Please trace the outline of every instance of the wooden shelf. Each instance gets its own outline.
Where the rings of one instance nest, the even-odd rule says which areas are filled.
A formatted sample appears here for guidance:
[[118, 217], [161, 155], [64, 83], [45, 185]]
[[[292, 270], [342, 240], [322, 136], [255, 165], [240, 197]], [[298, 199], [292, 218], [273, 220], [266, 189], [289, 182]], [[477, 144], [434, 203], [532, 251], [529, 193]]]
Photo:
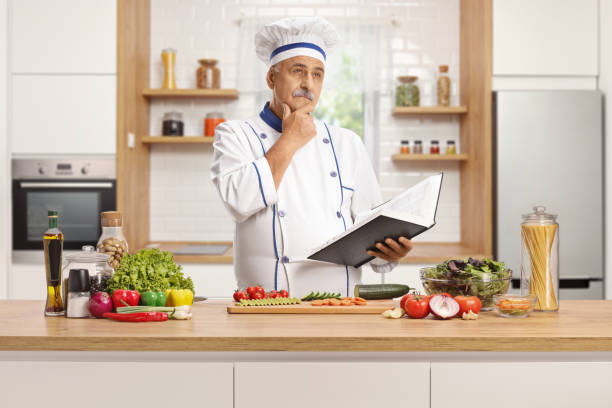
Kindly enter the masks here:
[[212, 144], [214, 141], [214, 137], [190, 136], [146, 136], [141, 138], [141, 142], [148, 144]]
[[467, 106], [451, 106], [447, 107], [429, 106], [420, 106], [418, 107], [395, 107], [392, 112], [393, 116], [414, 115], [439, 115], [458, 114], [462, 114], [467, 113]]
[[238, 99], [238, 91], [235, 89], [144, 89], [141, 94], [148, 98], [190, 98], [213, 99]]
[[464, 161], [468, 159], [468, 154], [396, 154], [392, 156], [392, 161]]

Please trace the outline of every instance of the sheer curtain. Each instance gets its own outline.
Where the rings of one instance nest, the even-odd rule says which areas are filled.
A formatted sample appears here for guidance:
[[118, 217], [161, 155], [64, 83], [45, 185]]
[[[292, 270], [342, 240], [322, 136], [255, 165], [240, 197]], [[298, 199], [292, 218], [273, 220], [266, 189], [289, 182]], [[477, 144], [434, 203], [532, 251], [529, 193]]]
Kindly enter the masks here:
[[[376, 169], [379, 125], [379, 101], [381, 91], [385, 89], [382, 83], [382, 67], [387, 58], [387, 42], [385, 38], [387, 23], [382, 21], [369, 21], [345, 19], [337, 20], [329, 19], [339, 32], [342, 41], [328, 57], [322, 94], [314, 114], [318, 119], [353, 130], [362, 137]], [[237, 51], [239, 67], [238, 84], [241, 94], [253, 94], [256, 106], [261, 106], [272, 97], [265, 80], [268, 67], [256, 57], [253, 40], [255, 33], [265, 25], [278, 19], [280, 17], [269, 17], [263, 18], [252, 17], [240, 19], [240, 43]]]

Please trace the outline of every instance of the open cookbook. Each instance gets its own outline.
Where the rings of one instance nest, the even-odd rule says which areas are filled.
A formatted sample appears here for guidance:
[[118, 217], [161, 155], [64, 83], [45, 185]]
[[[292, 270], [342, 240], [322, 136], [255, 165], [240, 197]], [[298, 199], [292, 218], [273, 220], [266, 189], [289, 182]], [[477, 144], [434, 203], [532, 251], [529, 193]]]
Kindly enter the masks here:
[[442, 173], [427, 178], [390, 200], [364, 214], [359, 215], [352, 226], [342, 233], [329, 240], [319, 247], [312, 250], [308, 256], [308, 259], [359, 267], [375, 258], [365, 252], [370, 249], [376, 250], [375, 244], [387, 238], [397, 239], [402, 236], [411, 239], [429, 229], [435, 225], [435, 219], [443, 177]]

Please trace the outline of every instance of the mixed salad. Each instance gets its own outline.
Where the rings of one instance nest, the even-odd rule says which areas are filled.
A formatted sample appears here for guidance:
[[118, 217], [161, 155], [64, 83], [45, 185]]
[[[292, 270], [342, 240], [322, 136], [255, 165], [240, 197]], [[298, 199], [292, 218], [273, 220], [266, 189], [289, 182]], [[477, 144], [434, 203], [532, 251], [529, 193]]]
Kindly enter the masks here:
[[512, 271], [506, 268], [503, 262], [497, 262], [487, 258], [481, 260], [469, 258], [467, 259], [448, 260], [433, 267], [423, 268], [421, 272], [422, 283], [428, 295], [446, 293], [452, 296], [476, 296], [481, 300], [483, 310], [490, 310], [494, 307], [493, 295], [506, 293], [509, 287]]

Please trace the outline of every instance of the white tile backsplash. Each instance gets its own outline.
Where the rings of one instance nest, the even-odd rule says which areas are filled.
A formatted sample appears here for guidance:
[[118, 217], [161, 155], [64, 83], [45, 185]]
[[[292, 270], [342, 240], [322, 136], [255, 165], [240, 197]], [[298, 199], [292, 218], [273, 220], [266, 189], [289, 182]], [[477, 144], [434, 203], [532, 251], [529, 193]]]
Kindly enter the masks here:
[[[238, 66], [240, 48], [239, 27], [235, 22], [242, 16], [263, 16], [271, 18], [299, 15], [319, 15], [330, 19], [341, 18], [345, 21], [374, 17], [388, 18], [390, 27], [387, 39], [389, 60], [383, 64], [381, 79], [384, 83], [380, 104], [379, 164], [377, 169], [383, 197], [387, 200], [430, 174], [444, 171], [445, 177], [437, 215], [437, 226], [419, 237], [419, 241], [460, 241], [460, 223], [459, 164], [452, 162], [391, 162], [390, 155], [397, 153], [401, 139], [422, 140], [425, 150], [432, 139], [438, 139], [443, 150], [447, 140], [459, 141], [459, 119], [454, 116], [392, 117], [394, 78], [399, 75], [418, 75], [422, 105], [436, 105], [435, 83], [438, 64], [448, 64], [452, 85], [451, 104], [459, 104], [459, 0], [397, 1], [384, 0], [375, 2], [360, 0], [247, 0], [235, 1], [183, 0], [151, 0], [151, 88], [158, 88], [164, 78], [160, 55], [163, 48], [172, 47], [177, 50], [176, 69], [178, 87], [194, 88], [199, 58], [218, 58], [222, 74], [222, 87], [238, 87], [239, 79], [254, 75], [256, 70]], [[151, 151], [151, 240], [225, 240], [233, 240], [234, 226], [210, 179], [209, 167], [212, 156], [212, 147], [208, 145], [153, 145]], [[153, 100], [150, 111], [150, 135], [160, 135], [163, 112], [174, 110], [182, 111], [186, 136], [203, 135], [203, 120], [208, 112], [221, 111], [229, 119], [246, 118], [260, 111], [254, 93], [247, 89], [239, 89], [240, 97], [237, 101], [175, 100]]]

